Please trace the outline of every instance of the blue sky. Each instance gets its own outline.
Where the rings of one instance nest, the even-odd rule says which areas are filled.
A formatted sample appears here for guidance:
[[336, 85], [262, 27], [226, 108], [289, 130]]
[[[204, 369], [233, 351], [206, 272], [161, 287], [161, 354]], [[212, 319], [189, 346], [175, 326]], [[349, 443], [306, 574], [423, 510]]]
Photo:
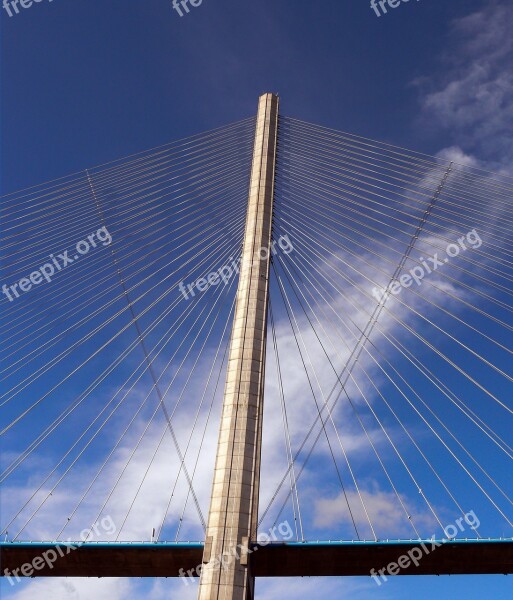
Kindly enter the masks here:
[[452, 21], [484, 5], [480, 1], [411, 2], [378, 19], [365, 1], [339, 2], [335, 0], [283, 2], [208, 1], [181, 19], [166, 0], [146, 2], [53, 0], [35, 5], [8, 19], [2, 10], [4, 189], [10, 191], [110, 160], [254, 114], [258, 94], [267, 91], [280, 92], [284, 114], [435, 154], [452, 142], [450, 133], [418, 125], [421, 98], [414, 80], [441, 76], [447, 67], [440, 63], [441, 54], [449, 54], [457, 42], [450, 34]]
[[[2, 44], [1, 81], [2, 193], [8, 193], [254, 115], [258, 96], [265, 91], [278, 92], [285, 115], [419, 151], [513, 174], [513, 67], [512, 52], [513, 9], [507, 1], [459, 0], [406, 2], [378, 18], [365, 0], [279, 1], [207, 0], [182, 18], [173, 10], [170, 0], [44, 0], [9, 18], [4, 10], [0, 16]], [[491, 596], [500, 600], [512, 597], [513, 587], [510, 577], [455, 578], [397, 578], [378, 589], [371, 580], [313, 580], [262, 582], [258, 597], [273, 599], [288, 594], [298, 598], [340, 597], [387, 598], [427, 597], [478, 598]], [[29, 598], [149, 598], [153, 600], [195, 597], [194, 591], [177, 582], [35, 580], [11, 588], [2, 580], [1, 594], [14, 600]], [[39, 456], [43, 468], [48, 466], [49, 457]]]

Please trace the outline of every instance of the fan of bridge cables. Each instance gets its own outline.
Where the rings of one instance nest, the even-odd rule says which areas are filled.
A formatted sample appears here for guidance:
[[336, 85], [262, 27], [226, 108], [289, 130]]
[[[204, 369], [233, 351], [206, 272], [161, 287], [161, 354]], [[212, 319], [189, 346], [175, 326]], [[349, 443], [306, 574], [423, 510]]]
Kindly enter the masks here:
[[[9, 296], [2, 297], [2, 433], [4, 449], [2, 471], [4, 532], [8, 539], [77, 539], [81, 529], [106, 519], [116, 523], [116, 532], [99, 532], [109, 539], [161, 539], [165, 526], [167, 539], [178, 538], [183, 524], [197, 529], [196, 538], [202, 537], [208, 486], [204, 476], [215, 454], [206, 432], [217, 416], [222, 395], [226, 351], [237, 280], [221, 267], [235, 263], [241, 253], [255, 126], [252, 118], [5, 197], [3, 207], [4, 282]], [[206, 290], [196, 283], [216, 271], [220, 277]], [[22, 282], [36, 272], [31, 289]]]
[[[512, 178], [280, 116], [274, 208], [259, 525], [265, 531], [287, 521], [297, 540], [332, 539], [373, 540], [440, 536], [456, 522], [460, 538], [511, 537], [513, 523], [511, 461], [513, 350]], [[245, 221], [255, 125], [252, 118], [8, 195], [2, 198], [2, 346], [1, 435], [2, 535], [11, 541], [78, 539], [83, 529], [94, 527], [95, 541], [167, 541], [204, 540]]]
[[[511, 461], [513, 347], [512, 342], [512, 239], [513, 179], [367, 139], [284, 117], [280, 124], [273, 238], [278, 240], [272, 266], [267, 408], [264, 430], [270, 435], [263, 449], [281, 446], [283, 459], [278, 467], [275, 456], [263, 456], [269, 485], [263, 490], [261, 520], [268, 527], [285, 518], [295, 523], [296, 539], [382, 539], [442, 537], [446, 531], [464, 538], [511, 536], [513, 519]], [[280, 404], [283, 433], [269, 431], [269, 422], [278, 421]]]

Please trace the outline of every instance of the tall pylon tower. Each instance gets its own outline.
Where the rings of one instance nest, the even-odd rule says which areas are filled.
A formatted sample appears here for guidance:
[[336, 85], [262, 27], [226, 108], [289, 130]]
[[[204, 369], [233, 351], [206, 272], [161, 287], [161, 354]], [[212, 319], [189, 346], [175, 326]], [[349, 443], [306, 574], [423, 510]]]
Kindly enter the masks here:
[[[249, 542], [256, 538], [257, 532], [265, 369], [266, 339], [274, 188], [278, 125], [279, 99], [277, 95], [266, 93], [259, 100], [244, 241], [231, 340], [223, 405], [199, 593], [198, 600], [252, 600], [254, 596], [254, 582], [246, 552]], [[240, 560], [235, 557], [235, 552], [241, 556]]]

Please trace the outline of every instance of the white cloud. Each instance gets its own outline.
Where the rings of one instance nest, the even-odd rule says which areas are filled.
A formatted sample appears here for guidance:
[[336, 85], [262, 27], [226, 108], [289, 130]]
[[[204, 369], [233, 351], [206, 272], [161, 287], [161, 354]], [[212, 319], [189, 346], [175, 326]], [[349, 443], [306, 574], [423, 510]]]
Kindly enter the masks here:
[[[346, 500], [342, 493], [332, 498], [321, 498], [316, 501], [315, 524], [320, 527], [327, 528], [337, 527], [342, 523], [349, 523], [353, 517], [359, 529], [368, 539], [373, 537], [365, 511], [366, 510], [373, 525], [381, 539], [401, 535], [408, 537], [414, 536], [414, 531], [409, 525], [405, 512], [394, 492], [386, 492], [378, 489], [361, 491], [361, 500], [356, 492], [352, 491], [347, 493], [348, 500], [351, 507], [352, 517], [349, 512]], [[406, 498], [401, 495], [401, 500], [412, 517], [412, 521], [419, 530], [423, 531], [436, 528], [436, 521], [433, 515], [425, 510], [419, 511], [413, 508], [412, 503]]]
[[285, 598], [306, 599], [310, 600], [321, 598], [336, 598], [340, 600], [352, 599], [356, 597], [362, 600], [369, 598], [375, 598], [375, 584], [369, 580], [358, 580], [354, 578], [314, 578], [289, 578], [287, 579], [262, 579], [257, 582], [256, 593], [256, 599], [275, 600], [281, 600]]
[[[180, 581], [171, 579], [142, 581], [129, 579], [111, 578], [96, 579], [74, 578], [62, 579], [51, 578], [30, 581], [25, 584], [21, 590], [12, 589], [6, 596], [9, 600], [31, 600], [36, 597], [40, 600], [124, 600], [128, 597], [132, 600], [196, 600], [198, 591], [197, 582], [186, 586]], [[335, 597], [341, 600], [353, 598], [356, 593], [360, 599], [371, 598], [376, 585], [370, 580], [359, 580], [355, 578], [328, 578], [287, 578], [265, 579], [258, 579], [256, 587], [256, 600], [281, 600], [284, 596], [300, 599], [308, 599], [326, 597]]]
[[513, 116], [513, 93], [512, 54], [513, 4], [501, 0], [491, 2], [481, 10], [454, 21], [449, 33], [448, 48], [441, 60], [442, 66], [438, 74], [415, 81], [422, 93], [422, 105], [426, 126], [432, 128], [433, 122], [446, 129], [463, 154], [473, 153], [484, 161], [490, 161], [493, 165], [510, 167], [513, 162], [513, 143], [511, 128]]
[[36, 598], [43, 600], [121, 600], [128, 597], [132, 586], [130, 580], [115, 578], [94, 579], [78, 578], [43, 578], [30, 581], [20, 591], [13, 589], [13, 593], [8, 596], [10, 600], [32, 600]]

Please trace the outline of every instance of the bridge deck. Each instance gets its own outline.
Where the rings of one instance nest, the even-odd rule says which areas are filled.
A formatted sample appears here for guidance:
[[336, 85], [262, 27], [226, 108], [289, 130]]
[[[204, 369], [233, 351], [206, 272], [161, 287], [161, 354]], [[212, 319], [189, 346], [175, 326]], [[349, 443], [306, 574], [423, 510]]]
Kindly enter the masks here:
[[[250, 559], [254, 575], [258, 577], [319, 576], [368, 576], [372, 569], [377, 571], [401, 560], [404, 566], [408, 561], [410, 565], [400, 569], [397, 575], [490, 574], [513, 574], [513, 540], [457, 540], [442, 542], [437, 546], [430, 540], [423, 541], [341, 542], [270, 543], [264, 546], [253, 544]], [[203, 543], [86, 543], [73, 547], [69, 544], [5, 542], [0, 544], [0, 568], [2, 576], [16, 573], [21, 576], [112, 577], [175, 577], [202, 564]], [[52, 557], [45, 563], [44, 555]], [[52, 566], [47, 565], [56, 555]], [[419, 557], [414, 562], [412, 556]]]

